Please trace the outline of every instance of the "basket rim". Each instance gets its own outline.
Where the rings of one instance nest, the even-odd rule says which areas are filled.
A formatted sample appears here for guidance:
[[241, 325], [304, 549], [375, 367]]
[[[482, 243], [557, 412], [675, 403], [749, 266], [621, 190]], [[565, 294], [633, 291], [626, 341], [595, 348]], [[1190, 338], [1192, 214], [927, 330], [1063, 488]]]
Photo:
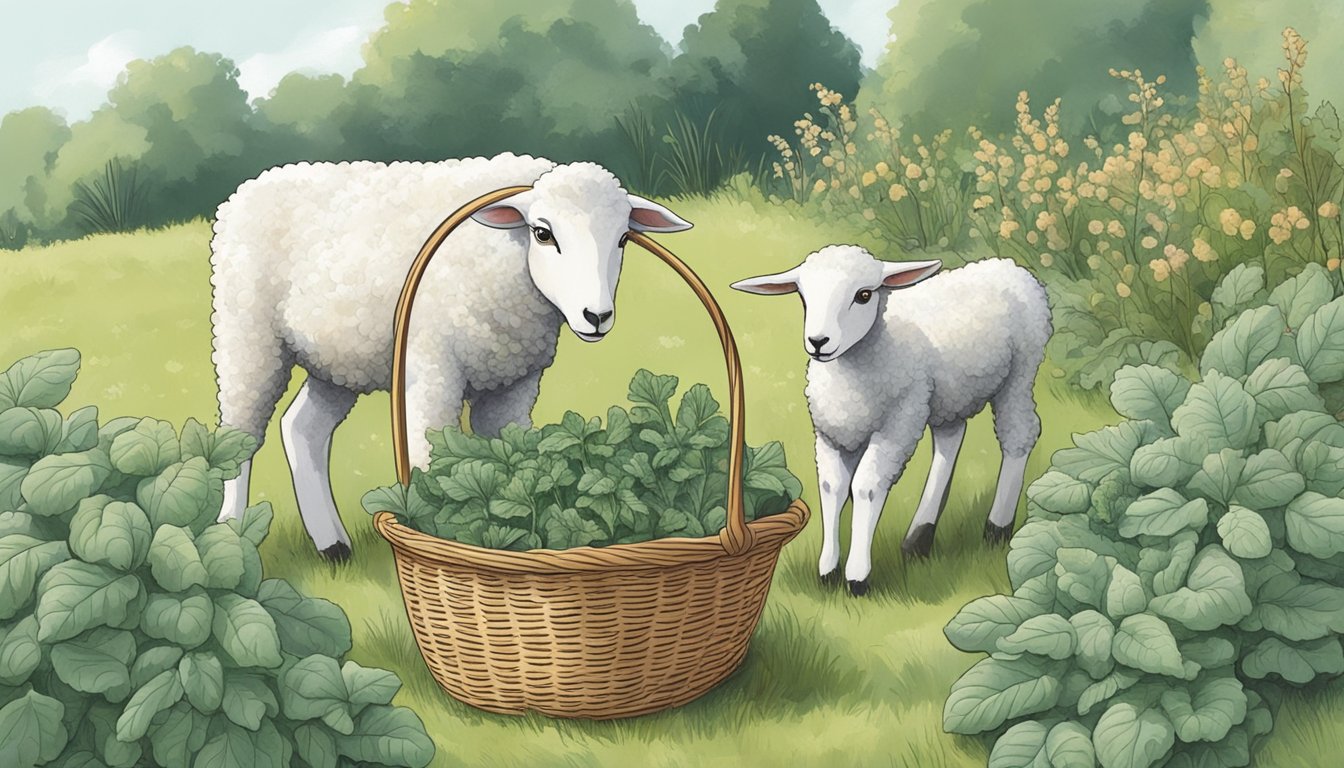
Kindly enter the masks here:
[[714, 535], [696, 538], [671, 537], [603, 547], [579, 547], [563, 550], [535, 549], [521, 552], [483, 548], [433, 536], [400, 523], [392, 512], [380, 511], [373, 518], [374, 527], [391, 545], [397, 559], [406, 558], [456, 569], [521, 574], [558, 574], [668, 568], [723, 558], [742, 558], [764, 548], [778, 549], [801, 532], [811, 515], [802, 499], [795, 499], [785, 511], [746, 523], [753, 536], [752, 546], [737, 555], [731, 555], [724, 549], [722, 530]]

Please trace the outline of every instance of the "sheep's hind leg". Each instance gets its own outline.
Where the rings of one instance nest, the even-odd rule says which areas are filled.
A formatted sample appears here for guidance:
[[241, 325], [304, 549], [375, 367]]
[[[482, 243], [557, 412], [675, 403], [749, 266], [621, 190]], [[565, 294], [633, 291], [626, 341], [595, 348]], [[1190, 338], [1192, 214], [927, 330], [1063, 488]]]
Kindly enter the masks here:
[[984, 530], [984, 540], [994, 544], [1005, 543], [1012, 535], [1018, 501], [1021, 494], [1028, 457], [1040, 435], [1041, 423], [1035, 411], [1031, 375], [1018, 375], [992, 400], [995, 429], [1003, 455], [995, 497]]
[[537, 371], [505, 387], [496, 390], [477, 392], [471, 394], [470, 422], [473, 432], [478, 435], [489, 437], [497, 437], [506, 425], [516, 424], [524, 429], [531, 428], [531, 411], [538, 397], [541, 372]]
[[816, 458], [821, 502], [823, 541], [819, 559], [819, 574], [822, 584], [833, 585], [841, 583], [842, 575], [839, 569], [839, 520], [842, 509], [850, 494], [850, 485], [859, 457], [858, 452], [846, 452], [818, 433], [816, 440]]
[[346, 417], [357, 399], [357, 394], [337, 385], [310, 376], [281, 420], [282, 440], [289, 463], [301, 517], [312, 541], [322, 556], [334, 561], [343, 561], [351, 555], [350, 539], [341, 522], [330, 486], [329, 465], [332, 436], [335, 429]]
[[954, 469], [965, 432], [965, 421], [962, 420], [932, 428], [933, 454], [930, 470], [916, 513], [902, 545], [902, 551], [908, 557], [928, 557], [932, 552], [937, 522], [946, 505]]

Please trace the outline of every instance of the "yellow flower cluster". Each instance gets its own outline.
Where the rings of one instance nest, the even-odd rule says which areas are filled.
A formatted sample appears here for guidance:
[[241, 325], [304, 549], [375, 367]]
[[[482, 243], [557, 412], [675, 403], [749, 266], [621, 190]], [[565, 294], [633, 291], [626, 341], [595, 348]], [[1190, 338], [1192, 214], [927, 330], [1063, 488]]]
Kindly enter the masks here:
[[1268, 235], [1275, 244], [1282, 244], [1290, 239], [1294, 230], [1306, 230], [1310, 225], [1310, 221], [1302, 211], [1296, 206], [1290, 206], [1284, 210], [1274, 213], [1271, 218], [1271, 224], [1268, 230]]
[[1253, 220], [1243, 219], [1239, 212], [1231, 208], [1226, 208], [1219, 215], [1219, 222], [1223, 233], [1228, 236], [1235, 236], [1239, 235], [1245, 240], [1250, 240], [1254, 234], [1256, 226]]

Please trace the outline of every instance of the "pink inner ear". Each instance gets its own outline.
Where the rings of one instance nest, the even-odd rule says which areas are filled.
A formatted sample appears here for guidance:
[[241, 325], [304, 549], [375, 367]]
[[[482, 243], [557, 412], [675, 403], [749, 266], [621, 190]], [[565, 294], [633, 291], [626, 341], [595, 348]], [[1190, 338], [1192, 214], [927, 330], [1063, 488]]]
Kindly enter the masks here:
[[883, 284], [889, 287], [894, 287], [898, 288], [908, 286], [917, 282], [930, 272], [930, 267], [923, 267], [921, 268], [914, 268], [901, 272], [886, 276], [883, 280]]
[[673, 226], [675, 224], [657, 210], [642, 208], [632, 208], [630, 219], [632, 222], [645, 227], [654, 228], [664, 228]]
[[522, 214], [515, 208], [508, 206], [494, 206], [479, 212], [476, 216], [492, 225], [501, 226], [518, 225], [524, 221]]

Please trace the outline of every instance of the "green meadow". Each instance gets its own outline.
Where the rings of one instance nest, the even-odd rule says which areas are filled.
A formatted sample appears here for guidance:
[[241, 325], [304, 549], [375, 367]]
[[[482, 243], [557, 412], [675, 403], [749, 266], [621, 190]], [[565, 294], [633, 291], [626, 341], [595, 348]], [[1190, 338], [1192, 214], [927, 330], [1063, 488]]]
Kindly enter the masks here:
[[[1005, 550], [980, 541], [1000, 456], [987, 413], [972, 421], [932, 559], [908, 563], [899, 550], [930, 460], [926, 441], [889, 498], [876, 539], [871, 593], [861, 600], [818, 585], [815, 567], [821, 528], [815, 521], [782, 553], [767, 609], [743, 667], [709, 695], [680, 709], [629, 721], [593, 722], [490, 715], [461, 704], [440, 691], [419, 659], [403, 610], [391, 555], [358, 502], [364, 491], [393, 480], [388, 397], [380, 394], [363, 398], [336, 434], [332, 457], [334, 491], [356, 548], [352, 561], [335, 567], [317, 557], [299, 520], [275, 418], [254, 465], [252, 500], [273, 503], [277, 521], [262, 550], [268, 575], [286, 577], [306, 592], [337, 602], [348, 612], [354, 628], [354, 660], [395, 670], [406, 684], [396, 702], [416, 709], [437, 744], [436, 766], [608, 765], [613, 766], [984, 766], [987, 742], [942, 732], [943, 701], [952, 682], [976, 659], [951, 647], [941, 630], [957, 609], [976, 596], [1006, 590]], [[150, 415], [180, 423], [192, 416], [211, 425], [217, 417], [210, 340], [209, 223], [199, 221], [166, 229], [97, 237], [0, 255], [0, 310], [8, 321], [0, 345], [0, 364], [48, 347], [78, 347], [84, 367], [65, 409], [97, 404], [101, 418]], [[852, 239], [847, 232], [797, 220], [783, 209], [711, 197], [674, 205], [697, 228], [663, 240], [702, 276], [722, 303], [739, 344], [745, 373], [748, 441], [782, 440], [815, 516], [817, 500], [798, 301], [752, 298], [726, 288], [736, 278], [791, 266], [817, 246]], [[656, 258], [631, 248], [621, 282], [615, 331], [602, 344], [587, 345], [564, 333], [556, 364], [545, 374], [534, 421], [557, 422], [567, 409], [594, 415], [623, 400], [631, 373], [641, 367], [708, 384], [724, 400], [726, 376], [713, 329], [695, 297]], [[1256, 764], [1270, 766], [1337, 765], [1344, 748], [1344, 693], [1338, 684], [1285, 702], [1273, 733], [1258, 747]], [[1070, 391], [1045, 370], [1035, 390], [1045, 430], [1028, 467], [1029, 480], [1043, 472], [1053, 451], [1070, 444], [1070, 436], [1118, 419], [1103, 399]], [[281, 410], [302, 381], [298, 370]]]

